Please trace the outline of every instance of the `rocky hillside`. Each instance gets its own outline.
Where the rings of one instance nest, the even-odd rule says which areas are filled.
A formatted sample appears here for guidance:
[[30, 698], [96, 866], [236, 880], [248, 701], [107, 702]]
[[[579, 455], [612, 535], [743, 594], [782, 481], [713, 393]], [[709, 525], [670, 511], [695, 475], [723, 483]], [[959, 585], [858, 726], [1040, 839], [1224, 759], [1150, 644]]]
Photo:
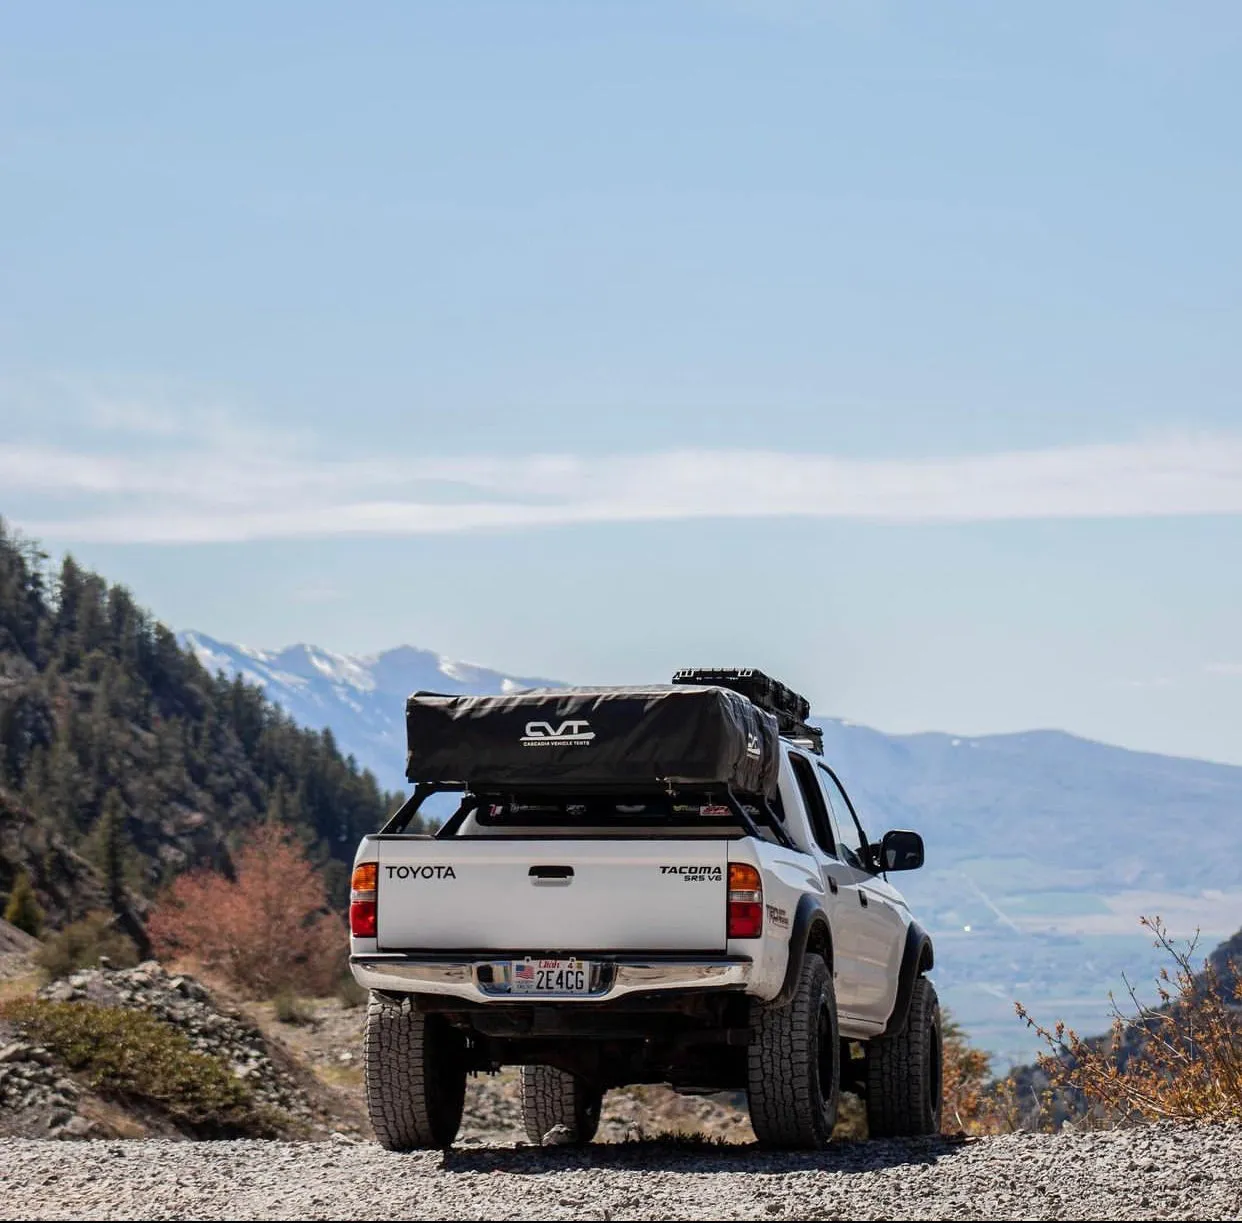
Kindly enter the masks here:
[[323, 1137], [332, 1132], [364, 1133], [365, 1127], [354, 1093], [337, 1089], [321, 1080], [276, 1033], [268, 1033], [238, 1004], [221, 999], [191, 975], [171, 973], [153, 961], [120, 971], [103, 965], [78, 972], [42, 987], [35, 997], [11, 998], [0, 1013], [0, 1133], [23, 1137], [258, 1136]]
[[107, 886], [100, 871], [80, 854], [74, 851], [49, 823], [42, 821], [13, 795], [0, 788], [0, 886], [10, 887], [18, 872], [25, 872], [33, 881], [49, 924], [54, 927], [76, 920], [93, 910], [108, 909], [110, 905]]
[[252, 683], [211, 674], [123, 589], [65, 559], [53, 574], [37, 548], [9, 535], [0, 520], [0, 893], [9, 892], [19, 871], [28, 871], [51, 924], [60, 924], [103, 896], [117, 907], [126, 890], [141, 898], [190, 865], [226, 866], [238, 833], [272, 813], [299, 829], [342, 898], [348, 861], [360, 836], [382, 824], [389, 802], [374, 779], [339, 751], [331, 732], [299, 727]]

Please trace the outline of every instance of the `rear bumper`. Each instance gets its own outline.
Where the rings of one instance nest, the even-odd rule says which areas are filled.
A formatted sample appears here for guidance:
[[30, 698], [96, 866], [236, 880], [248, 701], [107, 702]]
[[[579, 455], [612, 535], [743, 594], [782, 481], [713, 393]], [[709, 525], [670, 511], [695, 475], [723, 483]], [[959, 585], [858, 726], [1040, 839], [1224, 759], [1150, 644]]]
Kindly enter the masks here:
[[595, 955], [580, 952], [577, 957], [591, 965], [590, 988], [585, 994], [515, 993], [509, 984], [509, 959], [407, 954], [372, 954], [351, 956], [350, 966], [357, 983], [366, 989], [452, 996], [476, 1003], [601, 1003], [631, 995], [667, 991], [745, 991], [751, 979], [753, 961], [743, 957], [684, 957]]

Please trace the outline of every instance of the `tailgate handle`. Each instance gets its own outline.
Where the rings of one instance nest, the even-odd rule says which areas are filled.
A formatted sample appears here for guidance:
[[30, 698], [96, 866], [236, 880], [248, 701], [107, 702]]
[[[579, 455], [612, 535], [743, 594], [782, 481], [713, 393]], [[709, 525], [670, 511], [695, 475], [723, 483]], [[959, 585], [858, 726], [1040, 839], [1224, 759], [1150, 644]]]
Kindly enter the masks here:
[[565, 865], [536, 865], [529, 868], [528, 874], [532, 883], [536, 886], [567, 886], [573, 882], [574, 867]]

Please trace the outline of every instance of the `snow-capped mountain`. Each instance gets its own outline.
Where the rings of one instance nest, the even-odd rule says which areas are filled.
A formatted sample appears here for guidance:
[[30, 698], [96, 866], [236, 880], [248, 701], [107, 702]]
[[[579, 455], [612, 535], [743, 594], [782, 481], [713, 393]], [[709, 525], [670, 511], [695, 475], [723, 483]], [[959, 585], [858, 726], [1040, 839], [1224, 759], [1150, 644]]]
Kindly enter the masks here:
[[556, 681], [532, 677], [516, 677], [413, 647], [401, 646], [373, 655], [343, 655], [303, 643], [278, 650], [263, 650], [221, 642], [197, 630], [179, 633], [180, 644], [191, 650], [209, 671], [237, 675], [264, 688], [266, 695], [305, 727], [330, 727], [342, 751], [353, 754], [359, 765], [372, 771], [385, 789], [404, 789], [405, 736], [404, 707], [406, 698], [417, 689], [465, 695], [504, 692], [539, 686], [558, 686]]

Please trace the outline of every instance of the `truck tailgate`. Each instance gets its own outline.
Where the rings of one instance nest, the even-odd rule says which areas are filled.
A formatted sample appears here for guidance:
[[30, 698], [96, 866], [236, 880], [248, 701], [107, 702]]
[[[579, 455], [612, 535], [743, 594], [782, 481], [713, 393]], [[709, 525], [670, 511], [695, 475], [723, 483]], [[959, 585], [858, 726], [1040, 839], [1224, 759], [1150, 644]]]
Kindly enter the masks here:
[[726, 943], [727, 842], [703, 839], [665, 840], [531, 840], [516, 838], [465, 838], [449, 840], [378, 839], [378, 945], [381, 950], [644, 951], [724, 951]]

